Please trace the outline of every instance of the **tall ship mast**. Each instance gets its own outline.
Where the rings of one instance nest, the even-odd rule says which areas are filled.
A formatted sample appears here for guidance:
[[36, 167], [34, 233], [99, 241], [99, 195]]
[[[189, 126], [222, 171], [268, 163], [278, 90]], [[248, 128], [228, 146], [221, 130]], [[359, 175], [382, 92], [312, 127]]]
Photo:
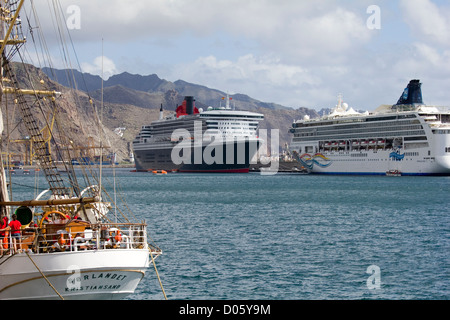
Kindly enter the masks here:
[[[0, 130], [2, 134], [2, 160], [0, 164], [0, 226], [0, 299], [111, 299], [121, 298], [133, 293], [150, 265], [162, 251], [150, 241], [147, 232], [147, 224], [132, 217], [132, 213], [126, 213], [118, 203], [113, 202], [101, 180], [92, 168], [78, 169], [76, 173], [69, 160], [73, 158], [72, 150], [66, 147], [75, 139], [69, 135], [58, 105], [64, 93], [46, 88], [46, 83], [42, 80], [37, 84], [31, 71], [23, 62], [23, 52], [26, 41], [23, 35], [20, 14], [25, 0], [15, 1], [0, 0], [0, 38], [1, 86], [0, 94], [2, 111], [0, 115]], [[33, 199], [16, 201], [11, 192], [11, 176], [7, 176], [4, 164], [8, 164], [10, 131], [4, 124], [12, 108], [16, 111], [34, 149], [34, 159], [43, 173], [49, 187]], [[52, 113], [56, 128], [44, 134], [38, 114]], [[25, 81], [15, 72], [26, 74]], [[49, 140], [51, 140], [54, 149], [50, 153]], [[13, 57], [21, 61], [12, 63]], [[98, 130], [104, 130], [99, 122]]]
[[141, 171], [156, 170], [167, 170], [183, 172], [232, 173], [245, 173], [249, 171], [250, 164], [264, 140], [257, 136], [258, 123], [264, 119], [263, 114], [253, 112], [236, 110], [230, 106], [230, 99], [227, 94], [225, 107], [214, 108], [209, 106], [207, 110], [197, 109], [194, 97], [186, 96], [182, 104], [176, 108], [176, 113], [164, 118], [162, 106], [160, 112], [160, 118], [149, 125], [144, 125], [133, 142], [133, 148], [135, 159], [136, 169]]
[[292, 138], [290, 149], [300, 163], [312, 173], [323, 174], [397, 175], [450, 175], [450, 108], [445, 108], [425, 105], [422, 99], [421, 82], [414, 78], [409, 83], [395, 105], [382, 105], [373, 112], [360, 113], [349, 107], [340, 98], [337, 105], [330, 114], [319, 119], [310, 119], [306, 117], [293, 123], [291, 128]]

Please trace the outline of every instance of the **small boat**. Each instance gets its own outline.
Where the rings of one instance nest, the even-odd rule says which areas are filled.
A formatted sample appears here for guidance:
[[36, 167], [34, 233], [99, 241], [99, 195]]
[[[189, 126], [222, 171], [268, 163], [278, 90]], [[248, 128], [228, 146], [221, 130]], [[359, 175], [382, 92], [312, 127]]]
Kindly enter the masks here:
[[152, 170], [152, 173], [156, 175], [166, 175], [167, 173], [167, 171], [163, 170]]
[[398, 170], [390, 170], [386, 171], [386, 176], [401, 176], [401, 172]]
[[301, 168], [295, 167], [293, 167], [292, 172], [298, 173], [299, 174], [307, 174], [310, 172], [303, 166], [299, 167]]

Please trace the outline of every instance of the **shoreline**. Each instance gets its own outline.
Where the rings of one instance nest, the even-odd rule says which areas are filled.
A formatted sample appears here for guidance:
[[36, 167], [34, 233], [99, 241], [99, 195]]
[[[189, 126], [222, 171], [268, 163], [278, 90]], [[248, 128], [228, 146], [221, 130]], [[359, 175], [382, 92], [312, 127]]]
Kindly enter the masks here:
[[[278, 165], [278, 172], [302, 172], [301, 164], [295, 161], [280, 161]], [[103, 165], [102, 167], [106, 169], [114, 168], [125, 169], [136, 170], [135, 164], [129, 163], [120, 163], [122, 164], [111, 165], [113, 164]], [[12, 167], [12, 170], [23, 171], [40, 171], [41, 169], [36, 165], [25, 165], [19, 166]], [[249, 172], [260, 172], [262, 168], [269, 168], [271, 164], [262, 164], [259, 162], [256, 164], [251, 164], [249, 168]], [[60, 172], [64, 172], [66, 168], [61, 164], [57, 164], [56, 167]], [[92, 164], [87, 167], [95, 168], [99, 168], [100, 166], [99, 164]], [[77, 169], [77, 167], [82, 167], [82, 165], [73, 165], [73, 169]], [[150, 172], [153, 170], [146, 170]]]

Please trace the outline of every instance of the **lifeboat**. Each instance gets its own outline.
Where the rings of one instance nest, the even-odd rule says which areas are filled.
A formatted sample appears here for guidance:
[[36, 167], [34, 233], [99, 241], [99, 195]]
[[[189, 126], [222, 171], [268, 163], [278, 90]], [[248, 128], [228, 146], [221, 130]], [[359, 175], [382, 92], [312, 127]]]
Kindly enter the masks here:
[[167, 174], [167, 171], [163, 170], [152, 170], [152, 173], [158, 175], [163, 175]]

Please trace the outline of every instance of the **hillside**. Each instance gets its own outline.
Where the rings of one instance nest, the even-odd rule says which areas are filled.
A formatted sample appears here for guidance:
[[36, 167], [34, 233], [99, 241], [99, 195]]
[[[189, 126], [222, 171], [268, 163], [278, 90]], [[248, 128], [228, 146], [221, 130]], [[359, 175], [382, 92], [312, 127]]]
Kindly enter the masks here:
[[[104, 130], [100, 130], [95, 109], [101, 103], [94, 99], [91, 105], [90, 98], [85, 92], [67, 88], [51, 80], [39, 69], [33, 66], [14, 63], [13, 68], [22, 88], [34, 88], [38, 90], [54, 90], [62, 93], [56, 100], [57, 108], [57, 117], [59, 121], [59, 127], [55, 121], [53, 126], [53, 113], [48, 104], [39, 102], [32, 96], [27, 97], [33, 109], [37, 122], [38, 127], [44, 129], [47, 124], [51, 125], [54, 133], [54, 139], [60, 142], [62, 137], [57, 133], [59, 128], [67, 134], [71, 145], [65, 147], [78, 149], [89, 146], [94, 148], [86, 149], [90, 154], [99, 155], [100, 136], [105, 137], [106, 145], [113, 147], [112, 151], [117, 152], [120, 159], [128, 157], [128, 141], [120, 137], [111, 130], [107, 124]], [[24, 160], [26, 152], [27, 138], [28, 134], [21, 119], [18, 108], [15, 108], [11, 98], [5, 97], [2, 104], [5, 128], [2, 139], [11, 141], [10, 148], [14, 159]], [[118, 110], [122, 108], [128, 109], [134, 114], [139, 114], [138, 107], [130, 105], [111, 106]], [[104, 123], [109, 123], [109, 120], [105, 119]], [[50, 149], [55, 150], [53, 144]], [[142, 119], [146, 119], [143, 115]]]
[[[123, 127], [127, 128], [123, 137], [127, 142], [131, 141], [143, 125], [149, 124], [153, 120], [157, 120], [161, 103], [166, 113], [173, 112], [182, 101], [186, 95], [194, 96], [196, 100], [196, 106], [205, 108], [209, 106], [218, 107], [223, 102], [222, 97], [226, 96], [225, 92], [180, 80], [173, 82], [161, 79], [155, 74], [145, 76], [132, 74], [126, 72], [113, 76], [103, 82], [104, 120], [105, 125], [111, 130], [118, 127]], [[312, 118], [318, 117], [319, 113], [312, 109], [302, 108], [294, 109], [274, 103], [262, 102], [240, 93], [229, 96], [235, 109], [264, 113], [266, 119], [261, 123], [260, 128], [268, 129], [270, 134], [270, 129], [278, 129], [280, 136], [280, 147], [291, 140], [288, 131], [293, 121], [308, 115]], [[67, 77], [67, 70], [53, 70], [43, 69], [52, 79], [66, 86], [73, 86], [73, 81], [70, 82], [66, 79], [75, 79], [77, 89], [87, 92], [97, 101], [101, 101], [101, 90], [102, 82], [100, 77], [89, 74], [71, 70], [73, 76]]]

